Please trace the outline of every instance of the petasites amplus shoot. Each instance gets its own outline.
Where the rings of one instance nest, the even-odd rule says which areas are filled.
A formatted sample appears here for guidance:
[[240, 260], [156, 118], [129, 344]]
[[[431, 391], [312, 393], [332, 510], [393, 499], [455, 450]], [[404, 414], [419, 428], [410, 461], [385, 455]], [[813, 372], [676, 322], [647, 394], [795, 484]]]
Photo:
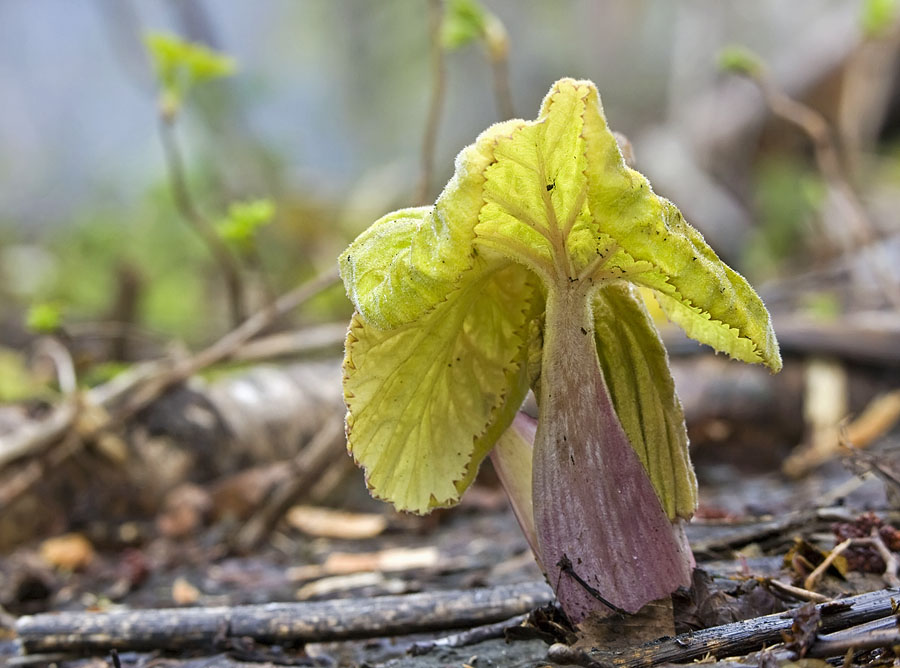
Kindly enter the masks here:
[[[634, 286], [650, 288], [668, 316], [694, 338], [740, 360], [780, 369], [781, 361], [767, 310], [747, 282], [722, 262], [672, 203], [654, 194], [646, 178], [626, 165], [591, 82], [563, 79], [550, 89], [536, 121], [512, 120], [491, 126], [457, 157], [455, 174], [433, 206], [396, 211], [373, 223], [340, 257], [342, 277], [356, 309], [348, 335], [343, 368], [349, 450], [366, 472], [370, 491], [400, 510], [421, 513], [457, 503], [485, 456], [499, 443], [494, 459], [537, 557], [568, 616], [576, 623], [593, 613], [632, 612], [690, 582], [693, 559], [680, 526], [696, 507], [696, 482], [689, 458], [682, 410], [676, 396], [664, 348]], [[507, 432], [529, 388], [533, 389], [540, 405], [536, 433], [522, 418]]]

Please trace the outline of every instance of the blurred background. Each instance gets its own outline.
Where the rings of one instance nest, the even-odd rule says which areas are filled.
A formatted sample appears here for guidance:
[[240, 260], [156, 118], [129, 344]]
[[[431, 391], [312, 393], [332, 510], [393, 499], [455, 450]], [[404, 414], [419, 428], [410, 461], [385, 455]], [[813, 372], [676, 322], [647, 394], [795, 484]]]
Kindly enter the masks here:
[[[331, 264], [345, 243], [386, 210], [415, 202], [421, 177], [421, 153], [433, 87], [428, 2], [413, 0], [366, 2], [141, 2], [48, 0], [36, 3], [0, 2], [0, 305], [0, 343], [19, 347], [27, 338], [23, 317], [34, 304], [51, 304], [66, 322], [124, 318], [155, 333], [198, 344], [228, 324], [220, 279], [202, 242], [180, 218], [171, 193], [159, 131], [159, 84], [143, 38], [150, 31], [166, 32], [222, 51], [236, 61], [233, 75], [193, 87], [174, 126], [193, 199], [213, 223], [223, 217], [233, 201], [270, 199], [276, 213], [253, 241], [266, 279], [278, 292]], [[563, 76], [591, 78], [598, 84], [611, 125], [631, 138], [640, 168], [660, 193], [674, 200], [721, 254], [754, 282], [803, 273], [834, 257], [855, 229], [829, 207], [829, 190], [804, 131], [772, 116], [753, 82], [723, 73], [717, 60], [721, 49], [738, 42], [756, 52], [776, 85], [822, 112], [843, 147], [848, 179], [864, 202], [872, 234], [892, 231], [897, 173], [893, 139], [897, 130], [896, 49], [892, 17], [877, 17], [879, 2], [837, 1], [722, 3], [645, 1], [530, 3], [496, 0], [484, 4], [507, 33], [508, 109], [499, 109], [489, 41], [476, 35], [444, 51], [444, 90], [427, 193], [432, 198], [452, 172], [453, 155], [510, 108], [519, 117], [532, 118], [551, 82]], [[804, 294], [805, 308], [837, 309], [828, 291]], [[322, 315], [346, 313], [337, 291]]]
[[[725, 261], [747, 276], [771, 309], [786, 363], [780, 376], [713, 356], [661, 325], [685, 411], [702, 486], [701, 519], [763, 514], [844, 502], [854, 492], [861, 506], [885, 505], [900, 477], [896, 423], [900, 416], [900, 216], [900, 20], [894, 0], [759, 0], [753, 3], [651, 0], [445, 0], [167, 0], [0, 0], [0, 551], [35, 545], [55, 534], [73, 539], [39, 565], [0, 564], [0, 607], [17, 612], [61, 606], [59, 565], [71, 572], [103, 561], [94, 550], [139, 550], [141, 569], [105, 576], [104, 597], [122, 600], [162, 563], [173, 564], [196, 536], [209, 561], [265, 547], [283, 561], [318, 564], [335, 545], [308, 539], [322, 533], [295, 504], [345, 508], [388, 516], [371, 534], [409, 531], [413, 545], [444, 520], [396, 517], [370, 498], [343, 448], [339, 357], [351, 307], [333, 273], [340, 250], [375, 219], [394, 209], [433, 200], [453, 171], [453, 157], [488, 125], [511, 116], [534, 118], [550, 84], [566, 75], [595, 81], [612, 128], [625, 134], [656, 191], [674, 201]], [[504, 503], [488, 471], [461, 507], [498, 510]], [[507, 545], [490, 524], [494, 564], [528, 549], [513, 528]], [[292, 597], [276, 579], [229, 601]], [[232, 586], [208, 573], [203, 596]], [[838, 463], [852, 449], [851, 473]], [[509, 512], [497, 521], [514, 528]], [[885, 448], [877, 458], [865, 446]]]

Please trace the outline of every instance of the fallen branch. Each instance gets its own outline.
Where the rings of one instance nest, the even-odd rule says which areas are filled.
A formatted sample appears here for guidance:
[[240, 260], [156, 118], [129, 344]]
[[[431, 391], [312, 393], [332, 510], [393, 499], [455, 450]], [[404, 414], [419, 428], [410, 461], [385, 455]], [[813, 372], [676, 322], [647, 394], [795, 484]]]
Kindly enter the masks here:
[[[794, 620], [789, 612], [774, 614], [700, 630], [653, 642], [634, 648], [614, 652], [597, 650], [582, 653], [576, 662], [584, 666], [620, 666], [626, 668], [641, 668], [666, 663], [682, 663], [709, 656], [716, 657], [737, 656], [782, 642], [782, 631], [789, 631]], [[890, 616], [894, 622], [894, 601], [900, 593], [897, 589], [886, 589], [817, 605], [817, 609], [821, 615], [821, 632], [831, 632]], [[566, 658], [572, 663], [572, 652], [568, 650]]]
[[381, 637], [471, 627], [509, 619], [554, 600], [550, 588], [541, 581], [489, 588], [358, 599], [210, 608], [167, 609], [104, 613], [72, 612], [26, 616], [19, 619], [15, 627], [23, 653], [74, 652], [105, 654], [112, 649], [136, 651], [215, 647], [231, 638], [250, 638], [260, 643], [289, 644]]
[[293, 504], [302, 499], [310, 490], [317, 479], [321, 478], [333, 461], [339, 457], [348, 457], [341, 446], [345, 441], [343, 420], [333, 420], [325, 423], [309, 444], [291, 462], [292, 473], [289, 479], [274, 490], [267, 501], [236, 533], [231, 540], [232, 546], [238, 553], [248, 553], [258, 546], [268, 537], [275, 526]]

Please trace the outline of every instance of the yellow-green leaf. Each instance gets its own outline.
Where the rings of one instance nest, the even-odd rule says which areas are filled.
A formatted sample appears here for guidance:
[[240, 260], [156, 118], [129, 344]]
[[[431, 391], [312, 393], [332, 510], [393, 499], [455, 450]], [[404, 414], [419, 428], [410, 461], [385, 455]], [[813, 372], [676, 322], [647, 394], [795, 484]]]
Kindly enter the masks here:
[[682, 407], [677, 397], [669, 368], [667, 355], [654, 325], [639, 296], [628, 285], [611, 285], [597, 291], [594, 301], [595, 334], [599, 359], [620, 422], [647, 472], [665, 510], [670, 519], [691, 517], [697, 505], [697, 483], [690, 461]]
[[528, 343], [526, 314], [533, 298], [527, 273], [515, 266], [487, 274], [451, 293], [446, 300], [418, 321], [389, 330], [379, 330], [355, 315], [348, 336], [344, 364], [348, 441], [352, 456], [367, 471], [367, 482], [374, 496], [391, 501], [400, 510], [424, 513], [437, 506], [453, 505], [473, 478], [482, 459], [511, 420], [528, 387], [521, 363]]
[[522, 124], [498, 139], [494, 152], [495, 162], [487, 168], [484, 189], [484, 204], [476, 230], [478, 242], [530, 267], [548, 282], [575, 275], [580, 268], [592, 259], [597, 245], [586, 204], [587, 187], [585, 154], [582, 133], [582, 117], [589, 87], [561, 81], [546, 98], [538, 121]]
[[[493, 161], [493, 151], [497, 138], [522, 121], [513, 121], [493, 126], [481, 134], [476, 142], [462, 151], [456, 159], [456, 172], [433, 206], [400, 210], [389, 214], [375, 222], [352, 243], [340, 257], [341, 274], [351, 300], [365, 320], [379, 328], [392, 328], [411, 322], [434, 308], [464, 281], [461, 276], [473, 266], [475, 227], [481, 207], [485, 167]], [[464, 280], [475, 280], [478, 275], [471, 275]]]
[[[606, 263], [598, 268], [597, 277], [621, 277], [634, 283], [652, 288], [671, 299], [663, 299], [661, 305], [689, 335], [743, 361], [764, 363], [774, 371], [781, 369], [780, 354], [768, 313], [759, 297], [742, 276], [723, 263], [705, 241], [700, 233], [684, 221], [683, 216], [671, 202], [655, 195], [645, 177], [625, 165], [613, 135], [608, 129], [596, 91], [592, 90], [584, 121], [584, 132], [587, 156], [588, 202], [592, 216], [599, 224], [600, 233], [618, 249]], [[685, 309], [675, 310], [666, 308], [671, 300], [679, 302]]]

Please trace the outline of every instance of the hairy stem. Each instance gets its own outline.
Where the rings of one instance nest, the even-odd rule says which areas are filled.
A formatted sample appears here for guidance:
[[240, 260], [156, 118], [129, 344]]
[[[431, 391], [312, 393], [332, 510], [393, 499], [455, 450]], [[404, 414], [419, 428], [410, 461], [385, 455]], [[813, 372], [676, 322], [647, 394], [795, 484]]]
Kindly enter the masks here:
[[239, 264], [212, 224], [199, 210], [195, 204], [187, 184], [183, 161], [171, 120], [163, 117], [160, 121], [160, 133], [174, 201], [178, 211], [205, 244], [218, 265], [225, 281], [228, 296], [232, 325], [236, 326], [242, 322], [246, 315], [244, 304], [245, 291]]
[[574, 281], [548, 290], [539, 402], [539, 417], [534, 450], [533, 477], [534, 517], [542, 562], [564, 610], [576, 624], [593, 612], [602, 616], [620, 611], [635, 612], [647, 603], [666, 596], [680, 586], [690, 584], [692, 561], [690, 552], [675, 534], [646, 472], [628, 440], [614, 410], [596, 353], [592, 313], [584, 281]]

